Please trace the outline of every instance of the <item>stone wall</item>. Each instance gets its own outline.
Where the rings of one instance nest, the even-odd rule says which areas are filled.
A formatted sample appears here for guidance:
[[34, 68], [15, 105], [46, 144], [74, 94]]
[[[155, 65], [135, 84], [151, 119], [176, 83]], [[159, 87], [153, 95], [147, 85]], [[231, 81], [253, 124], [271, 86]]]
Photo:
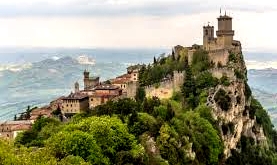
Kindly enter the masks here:
[[231, 80], [235, 80], [236, 78], [236, 77], [233, 70], [228, 68], [216, 68], [208, 70], [208, 72], [212, 73], [213, 77], [215, 77], [219, 79], [224, 75], [226, 76]]
[[160, 98], [160, 99], [169, 98], [172, 96], [174, 89], [174, 84], [172, 79], [169, 80], [161, 82], [158, 84], [147, 86], [145, 87], [146, 97], [151, 97], [156, 96]]
[[229, 53], [227, 49], [216, 49], [218, 50], [213, 50], [209, 51], [209, 59], [212, 61], [217, 65], [219, 63], [221, 63], [224, 67], [227, 63], [229, 58]]
[[180, 86], [183, 84], [184, 80], [184, 72], [174, 71], [172, 79], [168, 79], [159, 83], [160, 84], [156, 84], [144, 87], [145, 88], [146, 96], [147, 97], [151, 97], [156, 96], [160, 98], [160, 99], [169, 98], [171, 97], [174, 91], [179, 91], [181, 90]]
[[126, 88], [126, 97], [131, 98], [135, 98], [137, 89], [139, 84], [138, 84], [137, 80], [136, 82], [130, 81], [132, 82], [128, 82]]

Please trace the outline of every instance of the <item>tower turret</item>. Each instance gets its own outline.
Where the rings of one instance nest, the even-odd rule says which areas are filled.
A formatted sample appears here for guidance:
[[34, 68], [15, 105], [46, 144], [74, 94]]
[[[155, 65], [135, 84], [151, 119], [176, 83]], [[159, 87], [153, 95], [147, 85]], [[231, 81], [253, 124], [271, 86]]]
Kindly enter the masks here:
[[232, 17], [226, 15], [226, 11], [224, 16], [220, 15], [217, 19], [218, 19], [218, 31], [216, 31], [217, 38], [217, 43], [223, 48], [228, 48], [232, 46], [233, 37], [234, 35], [234, 31], [232, 29]]
[[87, 90], [89, 87], [89, 74], [90, 74], [86, 69], [83, 74], [84, 74], [84, 90]]
[[205, 50], [208, 50], [209, 48], [209, 43], [214, 40], [214, 26], [210, 26], [209, 23], [207, 26], [203, 26], [203, 46]]
[[76, 81], [74, 85], [75, 89], [75, 93], [78, 93], [80, 91], [79, 88], [79, 83], [77, 82]]

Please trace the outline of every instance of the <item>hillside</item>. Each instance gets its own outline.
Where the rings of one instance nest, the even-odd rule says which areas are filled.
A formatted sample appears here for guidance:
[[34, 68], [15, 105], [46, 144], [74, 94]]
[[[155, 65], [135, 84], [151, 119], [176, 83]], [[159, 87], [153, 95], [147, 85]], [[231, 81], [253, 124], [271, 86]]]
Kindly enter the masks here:
[[[41, 118], [35, 122], [32, 129], [19, 135], [14, 142], [0, 141], [0, 164], [124, 164], [256, 164], [276, 164], [277, 157], [276, 153], [277, 135], [267, 113], [256, 99], [252, 96], [251, 91], [247, 84], [246, 67], [241, 53], [230, 53], [227, 66], [223, 67], [210, 63], [206, 52], [201, 49], [195, 52], [191, 65], [189, 65], [186, 53], [181, 54], [180, 58], [175, 58], [174, 53], [167, 57], [155, 58], [152, 65], [144, 66], [140, 72], [140, 83], [135, 100], [127, 98], [101, 105], [86, 113], [75, 115], [69, 123], [63, 123], [55, 119]], [[156, 85], [159, 89], [159, 82], [173, 74], [174, 70], [185, 71], [184, 81], [179, 90], [175, 90], [171, 98], [161, 99], [157, 97], [145, 97], [144, 85]]]

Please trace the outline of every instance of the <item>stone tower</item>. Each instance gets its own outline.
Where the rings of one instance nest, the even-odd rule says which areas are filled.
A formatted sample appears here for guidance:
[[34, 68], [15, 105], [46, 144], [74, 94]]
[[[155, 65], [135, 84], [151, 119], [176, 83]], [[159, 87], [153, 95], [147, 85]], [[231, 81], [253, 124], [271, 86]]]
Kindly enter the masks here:
[[224, 16], [220, 15], [217, 19], [218, 19], [218, 31], [216, 31], [217, 39], [217, 44], [222, 48], [229, 48], [233, 45], [232, 44], [234, 33], [234, 31], [232, 29], [232, 17], [226, 15], [226, 11]]
[[206, 50], [208, 50], [208, 45], [209, 47], [210, 42], [214, 40], [214, 26], [210, 26], [209, 23], [207, 26], [203, 26], [203, 48]]
[[89, 87], [89, 74], [90, 74], [86, 69], [83, 74], [84, 74], [84, 90], [87, 90]]
[[84, 72], [84, 90], [93, 90], [93, 88], [94, 88], [98, 85], [100, 84], [100, 78], [98, 77], [90, 77], [89, 73], [90, 74], [86, 69]]
[[75, 93], [78, 93], [79, 91], [79, 83], [77, 82], [76, 81], [74, 85], [75, 89]]

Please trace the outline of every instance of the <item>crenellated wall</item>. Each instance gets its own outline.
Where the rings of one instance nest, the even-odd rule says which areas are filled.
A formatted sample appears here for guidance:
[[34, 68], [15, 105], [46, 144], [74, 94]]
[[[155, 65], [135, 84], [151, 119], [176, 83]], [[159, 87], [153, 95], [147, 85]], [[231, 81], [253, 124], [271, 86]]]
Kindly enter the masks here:
[[210, 50], [208, 56], [209, 54], [209, 59], [215, 63], [217, 65], [219, 63], [221, 63], [224, 67], [227, 63], [229, 58], [229, 54], [228, 49], [218, 49], [214, 50]]
[[167, 79], [163, 81], [158, 84], [151, 85], [149, 86], [145, 86], [144, 88], [146, 93], [146, 97], [151, 97], [156, 96], [160, 98], [161, 99], [166, 98], [170, 98], [172, 95], [174, 91], [179, 91], [181, 90], [180, 87], [183, 83], [184, 81], [184, 72], [176, 71], [174, 71], [172, 79]]

